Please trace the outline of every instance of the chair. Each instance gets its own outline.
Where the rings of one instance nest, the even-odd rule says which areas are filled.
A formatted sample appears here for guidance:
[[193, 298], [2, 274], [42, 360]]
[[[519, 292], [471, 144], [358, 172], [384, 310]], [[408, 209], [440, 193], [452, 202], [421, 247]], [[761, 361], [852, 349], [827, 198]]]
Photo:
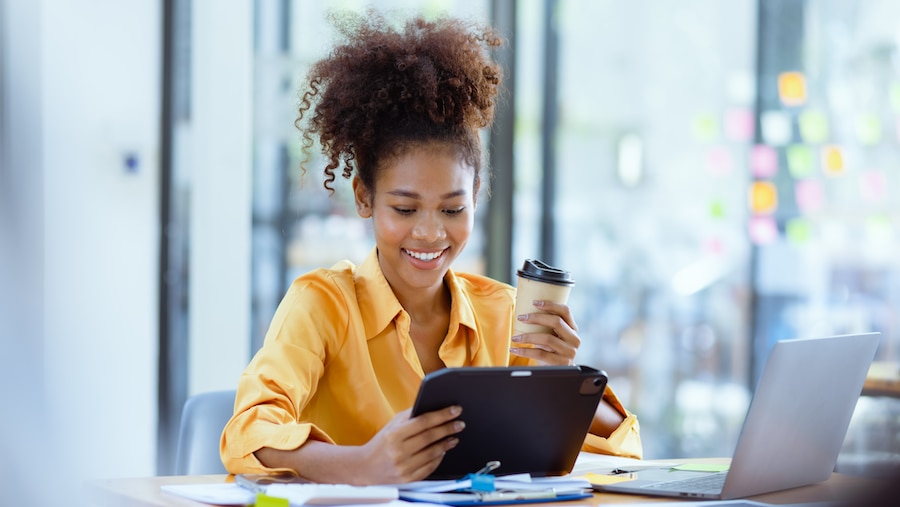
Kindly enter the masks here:
[[175, 475], [220, 474], [227, 473], [221, 460], [219, 451], [221, 434], [226, 424], [232, 415], [236, 393], [235, 389], [200, 393], [189, 398], [184, 405], [181, 418], [176, 456]]

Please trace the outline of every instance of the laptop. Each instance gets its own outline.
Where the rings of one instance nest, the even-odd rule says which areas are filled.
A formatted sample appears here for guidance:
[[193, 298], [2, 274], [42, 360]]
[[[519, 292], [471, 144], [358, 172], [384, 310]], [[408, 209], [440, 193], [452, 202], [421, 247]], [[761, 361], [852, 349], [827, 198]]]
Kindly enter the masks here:
[[491, 367], [457, 367], [438, 370], [425, 376], [412, 411], [414, 416], [456, 404], [462, 406], [461, 418], [466, 424], [465, 429], [456, 435], [459, 439], [458, 445], [446, 452], [438, 467], [428, 479], [459, 479], [487, 468], [496, 476], [526, 473], [536, 477], [566, 475], [572, 470], [607, 384], [607, 375], [602, 370], [580, 365], [571, 366]]
[[722, 472], [699, 472], [669, 469], [640, 470], [629, 474], [630, 480], [609, 484], [594, 484], [594, 490], [644, 495], [686, 498], [729, 500], [798, 487], [826, 480], [832, 473], [869, 368], [880, 342], [880, 333], [870, 333], [778, 341], [771, 350], [746, 416], [728, 471]]

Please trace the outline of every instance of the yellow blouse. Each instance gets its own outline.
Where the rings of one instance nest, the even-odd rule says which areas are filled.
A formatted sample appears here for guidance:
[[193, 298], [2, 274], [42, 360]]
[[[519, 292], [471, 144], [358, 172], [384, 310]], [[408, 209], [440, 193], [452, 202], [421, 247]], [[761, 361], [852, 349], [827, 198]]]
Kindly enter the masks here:
[[[410, 317], [397, 300], [384, 277], [374, 249], [359, 267], [345, 260], [328, 269], [318, 269], [296, 278], [278, 307], [262, 346], [239, 379], [234, 414], [224, 429], [220, 445], [221, 459], [230, 473], [261, 473], [274, 471], [263, 466], [252, 453], [264, 447], [286, 450], [296, 449], [310, 439], [345, 445], [361, 445], [371, 439], [396, 413], [412, 406], [424, 373], [409, 334]], [[534, 361], [509, 354], [513, 332], [515, 288], [479, 275], [449, 272], [445, 279], [453, 298], [449, 330], [438, 354], [446, 366], [532, 365]], [[640, 458], [642, 451], [637, 418], [623, 407], [609, 387], [603, 397], [627, 418], [608, 439], [588, 434], [583, 450]]]

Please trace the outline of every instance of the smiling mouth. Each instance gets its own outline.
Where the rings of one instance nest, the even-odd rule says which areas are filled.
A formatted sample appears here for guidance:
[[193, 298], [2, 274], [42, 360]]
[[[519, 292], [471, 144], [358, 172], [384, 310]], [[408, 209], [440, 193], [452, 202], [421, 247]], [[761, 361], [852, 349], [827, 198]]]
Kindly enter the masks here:
[[418, 260], [423, 261], [431, 261], [436, 259], [442, 256], [447, 249], [436, 252], [416, 252], [405, 249], [403, 249], [404, 253]]

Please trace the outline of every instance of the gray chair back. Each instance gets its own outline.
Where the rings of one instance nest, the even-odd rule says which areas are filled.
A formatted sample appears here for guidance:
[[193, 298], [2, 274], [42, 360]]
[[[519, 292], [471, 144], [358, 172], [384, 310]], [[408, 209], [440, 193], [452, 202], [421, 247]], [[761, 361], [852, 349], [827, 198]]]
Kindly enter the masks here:
[[181, 418], [176, 456], [175, 475], [223, 474], [227, 473], [221, 460], [219, 450], [221, 435], [224, 427], [232, 415], [236, 391], [232, 390], [199, 393], [189, 398], [184, 405]]

